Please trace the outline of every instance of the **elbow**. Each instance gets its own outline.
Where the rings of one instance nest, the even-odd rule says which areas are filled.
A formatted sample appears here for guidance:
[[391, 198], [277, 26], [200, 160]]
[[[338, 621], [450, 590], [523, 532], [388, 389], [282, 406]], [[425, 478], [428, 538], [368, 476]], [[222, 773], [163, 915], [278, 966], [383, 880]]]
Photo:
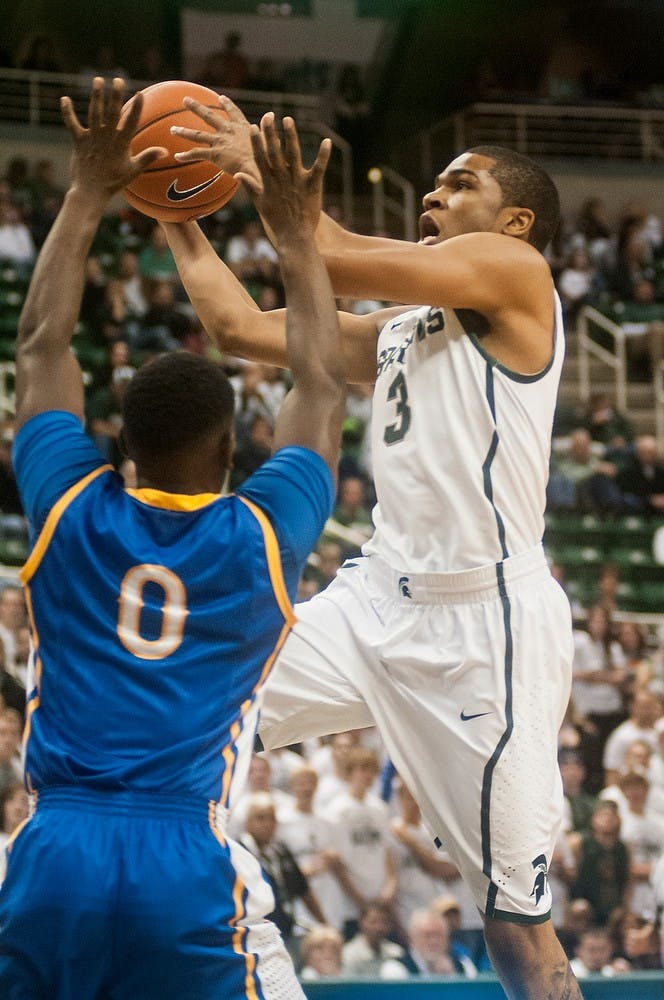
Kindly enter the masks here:
[[16, 358], [28, 355], [34, 350], [42, 338], [40, 335], [44, 325], [33, 321], [32, 317], [24, 312], [20, 317], [17, 330], [16, 347]]

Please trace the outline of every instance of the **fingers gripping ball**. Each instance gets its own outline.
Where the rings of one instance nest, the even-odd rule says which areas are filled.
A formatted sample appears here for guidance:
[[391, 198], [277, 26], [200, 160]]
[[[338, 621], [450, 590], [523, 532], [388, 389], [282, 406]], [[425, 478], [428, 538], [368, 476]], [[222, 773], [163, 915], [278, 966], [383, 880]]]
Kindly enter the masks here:
[[[183, 97], [191, 97], [212, 108], [223, 117], [227, 117], [215, 92], [201, 85], [180, 81], [169, 81], [152, 85], [142, 91], [144, 101], [136, 132], [129, 147], [134, 156], [150, 146], [161, 146], [169, 149], [169, 156], [158, 159], [130, 183], [124, 191], [127, 201], [141, 212], [157, 220], [167, 222], [182, 222], [206, 216], [218, 210], [233, 196], [238, 186], [234, 178], [208, 160], [192, 163], [179, 163], [172, 154], [190, 149], [192, 145], [190, 141], [171, 134], [170, 130], [172, 125], [212, 132], [213, 128], [183, 105]], [[123, 117], [128, 110], [128, 103], [123, 110]]]

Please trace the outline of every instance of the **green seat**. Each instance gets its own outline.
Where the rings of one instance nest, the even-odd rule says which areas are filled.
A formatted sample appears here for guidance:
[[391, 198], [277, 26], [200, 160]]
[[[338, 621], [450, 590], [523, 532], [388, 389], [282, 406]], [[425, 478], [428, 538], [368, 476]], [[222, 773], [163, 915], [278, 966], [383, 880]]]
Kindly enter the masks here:
[[567, 546], [559, 552], [559, 561], [563, 567], [566, 579], [576, 581], [583, 589], [596, 588], [600, 569], [605, 560], [604, 554], [600, 549], [590, 546]]
[[636, 549], [614, 550], [611, 555], [611, 560], [618, 569], [621, 580], [638, 585], [651, 582], [664, 582], [664, 566], [654, 562], [651, 549]]
[[0, 310], [0, 338], [11, 338], [15, 339], [17, 334], [20, 315], [20, 309], [13, 309], [5, 307]]
[[15, 359], [16, 347], [16, 340], [15, 336], [8, 337], [6, 336], [0, 336], [0, 361], [12, 361]]
[[602, 564], [604, 560], [604, 552], [596, 546], [589, 545], [567, 544], [560, 551], [560, 559], [564, 564], [574, 568], [589, 566], [598, 566]]
[[664, 613], [664, 582], [647, 582], [641, 584], [638, 588], [639, 610], [651, 613]]
[[594, 547], [603, 551], [608, 548], [607, 542], [611, 537], [612, 528], [604, 520], [592, 514], [581, 515], [570, 513], [555, 519], [551, 525], [547, 524], [547, 534], [552, 536], [556, 543], [566, 547], [575, 546], [579, 548]]
[[613, 528], [611, 544], [611, 549], [633, 548], [647, 550], [651, 549], [654, 530], [652, 523], [646, 518], [632, 515], [620, 518], [613, 522]]
[[82, 340], [78, 341], [75, 340], [72, 344], [72, 348], [81, 368], [94, 372], [102, 368], [108, 360], [108, 352], [103, 348]]
[[24, 518], [18, 515], [0, 515], [0, 563], [10, 566], [21, 566], [27, 558], [29, 553], [29, 541], [27, 523]]

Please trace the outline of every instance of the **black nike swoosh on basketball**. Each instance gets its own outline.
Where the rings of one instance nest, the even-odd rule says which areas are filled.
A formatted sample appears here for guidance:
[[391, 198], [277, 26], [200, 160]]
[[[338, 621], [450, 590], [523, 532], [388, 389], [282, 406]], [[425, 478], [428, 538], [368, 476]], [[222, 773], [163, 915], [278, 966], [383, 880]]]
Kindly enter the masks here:
[[476, 718], [485, 716], [492, 713], [490, 712], [484, 712], [466, 715], [462, 709], [460, 716], [461, 721], [468, 721]]
[[186, 200], [205, 190], [213, 184], [224, 172], [220, 171], [208, 180], [191, 188], [180, 191], [177, 187], [177, 181], [173, 181], [166, 192], [166, 196], [168, 200], [176, 202]]

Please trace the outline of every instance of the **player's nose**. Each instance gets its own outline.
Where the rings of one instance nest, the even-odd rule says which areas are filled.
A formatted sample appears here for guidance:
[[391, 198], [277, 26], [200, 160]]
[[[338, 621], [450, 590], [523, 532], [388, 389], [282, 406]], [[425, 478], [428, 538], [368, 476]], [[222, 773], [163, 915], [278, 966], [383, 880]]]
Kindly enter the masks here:
[[437, 208], [443, 207], [445, 202], [444, 195], [442, 189], [439, 188], [424, 195], [422, 202], [424, 210], [426, 211]]

